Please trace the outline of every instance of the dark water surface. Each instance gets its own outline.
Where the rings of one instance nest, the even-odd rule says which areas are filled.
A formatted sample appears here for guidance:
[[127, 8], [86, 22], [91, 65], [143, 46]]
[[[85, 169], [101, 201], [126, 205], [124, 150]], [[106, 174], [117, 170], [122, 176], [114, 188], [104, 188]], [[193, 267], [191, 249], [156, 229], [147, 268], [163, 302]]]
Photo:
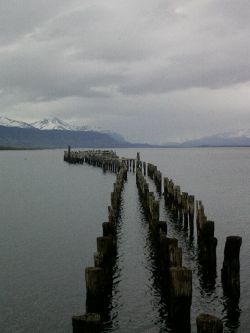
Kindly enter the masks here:
[[[107, 207], [110, 203], [110, 195], [115, 177], [110, 173], [103, 174], [100, 169], [82, 165], [69, 165], [63, 162], [63, 151], [32, 151], [12, 152], [0, 152], [0, 268], [0, 332], [71, 332], [71, 315], [85, 312], [85, 292], [84, 267], [93, 265], [93, 255], [96, 250], [96, 237], [102, 234], [101, 224], [107, 219]], [[142, 160], [156, 164], [163, 175], [173, 179], [185, 191], [203, 201], [208, 218], [215, 221], [215, 234], [218, 239], [217, 279], [210, 285], [203, 284], [196, 258], [196, 240], [191, 240], [173, 220], [161, 201], [161, 219], [168, 220], [168, 232], [170, 236], [176, 236], [184, 250], [184, 264], [193, 270], [192, 332], [196, 332], [195, 317], [202, 312], [208, 312], [223, 318], [226, 332], [248, 332], [250, 303], [250, 257], [249, 253], [250, 243], [250, 148], [224, 148], [212, 149], [140, 149]], [[134, 175], [130, 175], [124, 191], [122, 208], [118, 231], [118, 252], [112, 303], [110, 307], [111, 323], [107, 325], [106, 332], [168, 332], [165, 300], [161, 296], [160, 278], [157, 274], [149, 229], [139, 203]], [[226, 235], [240, 235], [244, 238], [241, 250], [241, 297], [238, 308], [232, 307], [230, 313], [228, 305], [223, 297], [220, 282], [220, 269], [222, 264], [225, 239]], [[135, 157], [137, 149], [117, 149], [118, 156]]]

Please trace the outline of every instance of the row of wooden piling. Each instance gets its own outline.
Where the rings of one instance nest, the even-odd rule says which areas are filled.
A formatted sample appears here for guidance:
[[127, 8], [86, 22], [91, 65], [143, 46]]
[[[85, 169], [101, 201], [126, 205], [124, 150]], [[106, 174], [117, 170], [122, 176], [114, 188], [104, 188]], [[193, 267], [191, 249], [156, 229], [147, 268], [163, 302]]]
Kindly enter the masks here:
[[194, 196], [190, 195], [186, 192], [181, 192], [180, 186], [174, 184], [172, 180], [170, 180], [165, 176], [163, 181], [164, 189], [164, 198], [166, 207], [172, 211], [180, 223], [184, 225], [184, 230], [189, 230], [191, 236], [193, 235], [194, 227], [194, 220], [195, 200]]
[[[190, 323], [190, 312], [192, 300], [192, 270], [182, 266], [182, 248], [178, 247], [178, 239], [167, 237], [167, 223], [159, 220], [159, 201], [154, 199], [154, 193], [149, 191], [149, 187], [139, 168], [137, 170], [136, 179], [139, 195], [143, 208], [148, 220], [155, 239], [157, 240], [158, 244], [157, 248], [160, 266], [165, 279], [164, 279], [168, 286], [169, 310], [169, 316], [173, 325], [174, 331], [190, 332], [191, 328]], [[200, 314], [196, 320], [198, 333], [205, 333], [212, 332], [219, 333], [223, 332], [223, 325], [221, 320], [216, 317], [206, 314]], [[152, 163], [148, 169], [151, 174], [150, 178], [154, 180], [156, 169], [151, 167]]]
[[[111, 295], [112, 291], [113, 275], [113, 267], [117, 251], [117, 224], [119, 217], [122, 193], [126, 179], [127, 181], [127, 170], [125, 166], [122, 166], [118, 171], [111, 196], [111, 204], [108, 208], [108, 222], [102, 223], [103, 236], [97, 238], [97, 251], [94, 255], [94, 267], [87, 267], [85, 270], [86, 294], [86, 313], [82, 316], [76, 316], [72, 317], [73, 333], [94, 333], [101, 332], [103, 319], [108, 306], [108, 295]], [[102, 167], [101, 163], [99, 166]]]
[[206, 216], [204, 212], [204, 207], [201, 201], [196, 201], [196, 226], [197, 232], [198, 254], [200, 264], [204, 267], [212, 274], [216, 275], [216, 261], [217, 263], [216, 254], [217, 240], [214, 236], [215, 227], [215, 223], [213, 221], [209, 221]]
[[[173, 212], [179, 221], [183, 221], [185, 230], [189, 225], [190, 235], [192, 235], [194, 230], [193, 226], [194, 222], [195, 208], [196, 208], [196, 225], [198, 249], [198, 259], [200, 264], [209, 276], [216, 276], [216, 271], [217, 261], [216, 254], [217, 240], [214, 235], [215, 229], [215, 222], [208, 220], [205, 214], [204, 206], [201, 201], [196, 201], [196, 207], [194, 197], [185, 192], [181, 192], [180, 186], [175, 185], [172, 180], [164, 177], [164, 196], [166, 207]], [[240, 295], [240, 271], [239, 254], [242, 241], [242, 238], [238, 236], [227, 236], [225, 245], [223, 267], [221, 271], [221, 278], [224, 291], [226, 294], [234, 299], [239, 299]]]
[[161, 172], [156, 168], [158, 167], [150, 163], [148, 163], [147, 166], [147, 171], [148, 177], [150, 177], [154, 182], [158, 193], [161, 195], [162, 191], [162, 176]]
[[119, 158], [115, 152], [111, 150], [98, 150], [76, 151], [72, 151], [69, 145], [68, 151], [64, 151], [64, 161], [65, 161], [71, 164], [81, 164], [85, 163], [93, 166], [102, 168], [104, 172], [108, 171], [116, 173], [119, 172], [120, 169], [125, 167], [128, 171], [135, 172], [136, 168], [136, 159]]
[[142, 206], [149, 222], [150, 228], [153, 234], [154, 238], [158, 243], [157, 250], [158, 248], [158, 257], [161, 268], [164, 275], [165, 281], [168, 285], [169, 307], [169, 315], [174, 327], [176, 331], [182, 330], [186, 332], [190, 332], [190, 309], [192, 301], [192, 271], [187, 268], [182, 266], [182, 249], [178, 247], [178, 241], [179, 240], [167, 237], [167, 225], [165, 221], [159, 221], [159, 201], [155, 200], [154, 193], [149, 191], [149, 187], [139, 168], [138, 167], [136, 175], [136, 180], [139, 194]]
[[[164, 197], [166, 206], [173, 214], [177, 220], [184, 224], [184, 231], [189, 229], [191, 238], [193, 236], [195, 211], [196, 211], [196, 222], [199, 264], [201, 265], [203, 274], [205, 273], [206, 278], [216, 277], [216, 254], [217, 240], [214, 236], [214, 222], [208, 220], [204, 212], [204, 207], [201, 201], [196, 201], [196, 206], [195, 203], [194, 197], [185, 192], [181, 192], [180, 186], [175, 185], [172, 180], [165, 177], [163, 181], [164, 187]], [[221, 272], [221, 278], [224, 295], [234, 303], [237, 304], [240, 296], [240, 266], [239, 255], [242, 242], [242, 238], [238, 236], [227, 236], [224, 251], [224, 257], [223, 266]], [[205, 330], [206, 324], [201, 324], [205, 319], [209, 320], [208, 328], [213, 324], [217, 323], [216, 326], [219, 332], [221, 326], [213, 316], [205, 315], [198, 320], [197, 318], [197, 328], [200, 324]], [[151, 165], [148, 167], [149, 173], [149, 177], [154, 180], [156, 187], [157, 192], [159, 188], [155, 180], [158, 171], [156, 166]], [[199, 328], [197, 332], [201, 332]], [[204, 332], [210, 332], [208, 330]]]
[[122, 164], [120, 160], [114, 151], [110, 150], [98, 150], [76, 151], [71, 151], [70, 145], [67, 151], [64, 151], [64, 161], [65, 161], [71, 164], [81, 164], [85, 163], [93, 166], [102, 168], [104, 172], [108, 171], [116, 173], [119, 171], [122, 166]]

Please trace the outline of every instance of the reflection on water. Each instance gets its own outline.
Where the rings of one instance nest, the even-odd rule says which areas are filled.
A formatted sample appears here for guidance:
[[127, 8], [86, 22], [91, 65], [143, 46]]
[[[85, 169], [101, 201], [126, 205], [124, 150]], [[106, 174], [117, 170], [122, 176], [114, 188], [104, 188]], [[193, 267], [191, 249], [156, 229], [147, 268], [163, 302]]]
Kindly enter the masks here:
[[240, 326], [240, 318], [241, 310], [239, 307], [239, 301], [230, 299], [225, 295], [224, 294], [223, 301], [223, 307], [224, 305], [223, 314], [223, 319], [226, 329], [228, 329], [224, 331], [232, 332], [236, 332], [238, 327]]

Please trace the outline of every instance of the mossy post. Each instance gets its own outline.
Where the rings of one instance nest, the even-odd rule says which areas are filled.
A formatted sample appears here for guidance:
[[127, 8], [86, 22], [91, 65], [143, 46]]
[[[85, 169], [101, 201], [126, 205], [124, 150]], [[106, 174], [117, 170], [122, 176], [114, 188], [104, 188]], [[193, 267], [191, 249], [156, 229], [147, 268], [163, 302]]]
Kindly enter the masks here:
[[224, 260], [222, 269], [221, 274], [224, 292], [234, 299], [239, 299], [240, 295], [240, 261], [239, 259], [240, 249], [242, 242], [242, 238], [238, 236], [227, 236], [226, 240], [224, 252]]
[[223, 325], [222, 321], [218, 318], [214, 316], [207, 314], [200, 314], [196, 319], [197, 329], [197, 333], [223, 333]]
[[174, 268], [170, 268], [170, 317], [174, 327], [174, 331], [181, 332], [190, 333], [190, 311], [192, 300], [192, 271], [184, 267], [176, 267]]

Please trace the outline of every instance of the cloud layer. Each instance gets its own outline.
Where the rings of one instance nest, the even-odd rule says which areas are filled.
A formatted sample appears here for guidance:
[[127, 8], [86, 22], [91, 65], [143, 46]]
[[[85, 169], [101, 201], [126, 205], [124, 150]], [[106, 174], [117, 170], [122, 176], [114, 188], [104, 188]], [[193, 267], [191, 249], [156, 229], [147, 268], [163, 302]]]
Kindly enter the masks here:
[[100, 0], [71, 1], [25, 0], [0, 0], [0, 102], [1, 114], [23, 120], [33, 120], [56, 115], [67, 120], [80, 121], [118, 131], [131, 140], [158, 142], [188, 138], [241, 127], [250, 127], [249, 97], [250, 65], [250, 26], [249, 22], [250, 6], [249, 2], [242, 0], [236, 2], [208, 0], [188, 0], [182, 1], [164, 0], [144, 0], [132, 1], [110, 0], [105, 2]]

